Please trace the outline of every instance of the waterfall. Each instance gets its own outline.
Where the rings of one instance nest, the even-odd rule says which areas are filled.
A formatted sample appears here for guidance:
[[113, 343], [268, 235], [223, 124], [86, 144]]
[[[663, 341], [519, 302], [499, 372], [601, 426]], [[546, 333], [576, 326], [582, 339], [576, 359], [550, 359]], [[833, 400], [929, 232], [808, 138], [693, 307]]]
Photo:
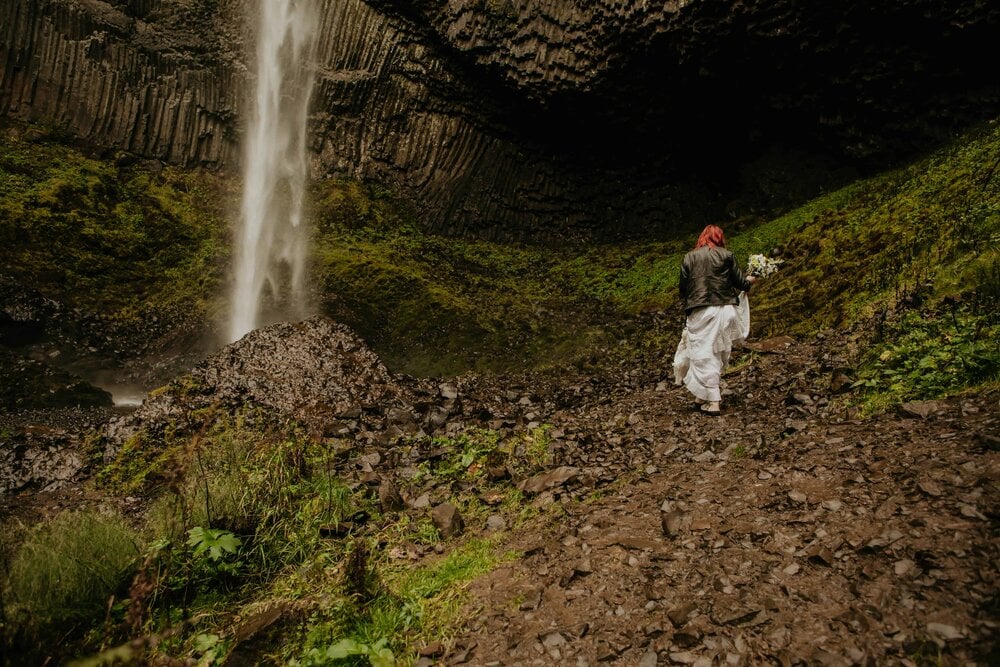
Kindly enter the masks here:
[[313, 81], [311, 61], [317, 21], [312, 0], [258, 0], [257, 7], [256, 89], [251, 119], [246, 138], [243, 173], [244, 178], [238, 241], [235, 251], [234, 282], [228, 340], [234, 341], [261, 324], [282, 319], [300, 318], [306, 314], [306, 269], [309, 233], [303, 220], [304, 198], [308, 172], [306, 148], [306, 126]]

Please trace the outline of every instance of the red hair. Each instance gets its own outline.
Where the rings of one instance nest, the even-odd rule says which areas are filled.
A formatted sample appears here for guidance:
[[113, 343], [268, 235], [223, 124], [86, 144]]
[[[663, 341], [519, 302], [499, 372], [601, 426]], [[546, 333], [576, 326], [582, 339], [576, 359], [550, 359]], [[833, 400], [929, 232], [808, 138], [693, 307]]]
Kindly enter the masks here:
[[725, 248], [725, 242], [723, 230], [719, 227], [715, 225], [707, 225], [704, 229], [699, 237], [695, 246], [696, 249], [706, 246], [713, 248], [718, 247]]

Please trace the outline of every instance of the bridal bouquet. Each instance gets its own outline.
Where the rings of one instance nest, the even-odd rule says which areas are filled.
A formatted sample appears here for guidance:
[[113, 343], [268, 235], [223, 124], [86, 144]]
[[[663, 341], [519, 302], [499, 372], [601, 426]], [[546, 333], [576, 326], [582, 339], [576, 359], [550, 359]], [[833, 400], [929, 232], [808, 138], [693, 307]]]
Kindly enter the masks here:
[[748, 266], [746, 271], [747, 275], [762, 278], [770, 275], [777, 271], [783, 260], [777, 259], [773, 259], [761, 254], [756, 254], [749, 257]]

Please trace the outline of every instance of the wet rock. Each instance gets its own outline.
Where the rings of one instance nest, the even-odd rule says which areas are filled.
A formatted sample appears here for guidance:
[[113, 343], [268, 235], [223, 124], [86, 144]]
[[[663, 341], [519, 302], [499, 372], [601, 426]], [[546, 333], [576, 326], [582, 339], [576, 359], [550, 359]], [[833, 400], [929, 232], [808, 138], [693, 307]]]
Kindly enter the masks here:
[[782, 434], [787, 435], [805, 430], [809, 425], [808, 421], [795, 419], [788, 419], [785, 423], [785, 428]]
[[518, 484], [517, 488], [522, 491], [529, 494], [538, 494], [546, 490], [562, 485], [578, 476], [580, 472], [579, 468], [571, 466], [563, 466], [540, 474], [523, 481]]
[[683, 651], [671, 652], [668, 656], [672, 663], [677, 664], [690, 665], [694, 665], [698, 659], [698, 656], [691, 652]]
[[393, 512], [402, 510], [404, 506], [403, 499], [399, 491], [393, 483], [387, 480], [383, 480], [379, 486], [379, 498], [380, 506], [383, 512]]
[[817, 648], [812, 653], [809, 659], [809, 664], [819, 665], [823, 667], [850, 667], [854, 664], [853, 661], [841, 655], [822, 648]]
[[647, 651], [642, 657], [638, 663], [638, 667], [656, 667], [659, 663], [658, 654], [654, 651]]
[[802, 504], [807, 502], [807, 495], [801, 491], [796, 489], [794, 489], [790, 491], [789, 490], [788, 495], [789, 499], [795, 503]]
[[1000, 451], [1000, 436], [987, 433], [977, 432], [975, 436], [977, 442], [984, 448], [990, 451]]
[[505, 530], [507, 528], [507, 524], [502, 516], [494, 514], [489, 516], [486, 523], [486, 531], [488, 534]]
[[435, 406], [428, 411], [426, 418], [426, 423], [429, 429], [434, 430], [441, 428], [448, 422], [449, 410], [443, 407]]
[[927, 401], [907, 402], [900, 405], [899, 408], [900, 413], [906, 416], [921, 418], [926, 419], [939, 412], [943, 409], [943, 404], [938, 401]]
[[686, 515], [684, 512], [676, 511], [667, 512], [661, 513], [661, 528], [662, 532], [665, 536], [672, 537], [676, 536], [682, 527]]
[[519, 611], [531, 611], [537, 609], [541, 603], [543, 592], [543, 590], [539, 588], [528, 592], [525, 596], [525, 598], [519, 606]]
[[788, 336], [781, 335], [763, 340], [758, 342], [749, 342], [745, 343], [745, 347], [753, 351], [767, 353], [779, 354], [785, 352], [787, 348], [794, 344], [795, 340]]
[[819, 544], [811, 546], [805, 550], [804, 554], [811, 563], [828, 567], [832, 566], [835, 560], [832, 551], [828, 548]]
[[18, 446], [11, 446], [7, 443], [0, 443], [0, 497], [28, 487], [33, 487], [49, 491], [61, 488], [72, 482], [84, 467], [85, 463], [83, 456], [67, 444], [34, 446], [25, 444]]
[[506, 465], [491, 466], [487, 471], [487, 475], [490, 481], [496, 482], [511, 478], [510, 472]]
[[[248, 401], [308, 420], [315, 412], [340, 414], [364, 404], [391, 404], [401, 391], [379, 359], [356, 334], [347, 327], [324, 317], [314, 317], [297, 324], [281, 323], [254, 331], [206, 360], [194, 374], [218, 399], [242, 402]], [[283, 382], [275, 383], [269, 380], [279, 375]]]
[[445, 646], [439, 641], [435, 641], [420, 648], [418, 654], [421, 657], [435, 658], [443, 656], [445, 652]]
[[392, 407], [385, 413], [389, 423], [397, 426], [410, 425], [416, 423], [416, 417], [411, 409], [400, 407]]
[[760, 613], [761, 609], [754, 607], [748, 607], [739, 602], [720, 600], [716, 605], [712, 620], [719, 625], [738, 625], [746, 623], [752, 620]]
[[942, 491], [935, 481], [927, 479], [917, 481], [917, 486], [921, 492], [932, 497], [939, 497], [942, 495]]
[[588, 559], [584, 559], [580, 561], [573, 567], [572, 574], [574, 578], [587, 576], [593, 573], [593, 567], [591, 561]]
[[667, 613], [668, 618], [676, 629], [684, 626], [692, 615], [697, 611], [697, 606], [691, 602], [685, 602], [672, 607]]
[[834, 394], [840, 394], [850, 391], [852, 387], [853, 381], [849, 371], [843, 369], [833, 370], [830, 377], [829, 388], [830, 392]]
[[443, 503], [434, 508], [431, 517], [434, 524], [442, 537], [447, 538], [453, 537], [464, 533], [464, 521], [458, 509], [452, 503]]

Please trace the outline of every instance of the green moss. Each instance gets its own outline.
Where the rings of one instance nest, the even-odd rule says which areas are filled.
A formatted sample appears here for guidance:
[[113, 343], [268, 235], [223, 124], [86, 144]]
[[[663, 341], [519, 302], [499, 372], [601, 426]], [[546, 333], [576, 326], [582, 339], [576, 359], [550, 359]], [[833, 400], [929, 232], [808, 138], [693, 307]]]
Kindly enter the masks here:
[[121, 447], [112, 461], [98, 472], [96, 479], [99, 486], [112, 493], [122, 495], [139, 492], [152, 480], [160, 478], [170, 465], [175, 462], [180, 452], [190, 439], [190, 433], [185, 437], [180, 437], [176, 430], [171, 429], [165, 434], [153, 434], [143, 431], [129, 438]]
[[215, 306], [210, 302], [221, 278], [221, 262], [226, 254], [222, 239], [225, 233], [220, 203], [225, 181], [204, 172], [164, 168], [155, 172], [139, 166], [119, 170], [111, 161], [86, 157], [80, 151], [32, 131], [8, 131], [0, 140], [0, 239], [7, 253], [2, 271], [48, 296], [86, 313], [98, 314], [112, 325], [128, 328], [173, 317], [206, 317]]
[[502, 244], [440, 237], [424, 233], [411, 224], [412, 214], [384, 190], [357, 182], [329, 181], [317, 186], [317, 270], [325, 296], [324, 311], [358, 329], [394, 368], [421, 375], [453, 374], [468, 369], [508, 369], [560, 361], [552, 356], [553, 349], [571, 350], [596, 333], [595, 309], [552, 271], [561, 256], [560, 252], [514, 244]]
[[767, 330], [807, 334], [822, 328], [855, 326], [881, 309], [889, 308], [919, 288], [934, 300], [983, 290], [997, 261], [1000, 235], [1000, 180], [996, 172], [996, 156], [1000, 150], [1000, 130], [993, 124], [908, 167], [850, 186], [837, 208], [822, 210], [791, 234], [784, 244], [785, 264], [780, 272], [761, 285], [754, 298], [755, 315]]

